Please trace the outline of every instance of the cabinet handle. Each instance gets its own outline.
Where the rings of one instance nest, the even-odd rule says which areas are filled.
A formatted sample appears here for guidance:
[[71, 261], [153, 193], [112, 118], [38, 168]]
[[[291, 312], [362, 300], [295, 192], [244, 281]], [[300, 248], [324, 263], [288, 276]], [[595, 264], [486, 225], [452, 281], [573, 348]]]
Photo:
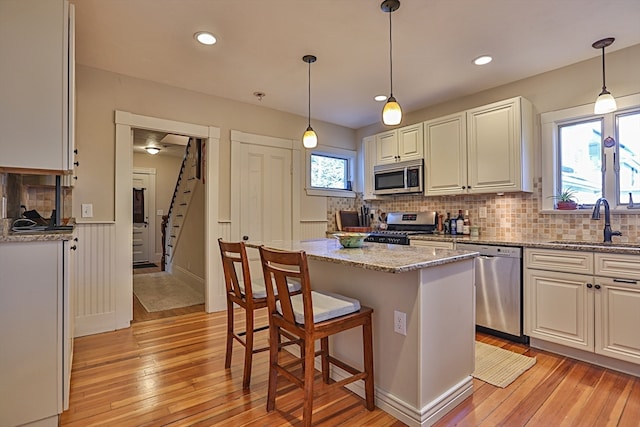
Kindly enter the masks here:
[[73, 179], [77, 180], [79, 178], [77, 176], [73, 176]]
[[594, 289], [601, 289], [601, 286], [598, 284], [597, 283], [594, 287], [596, 288]]
[[637, 283], [637, 281], [636, 280], [626, 279], [613, 279], [614, 282], [630, 284], [636, 285]]
[[78, 246], [74, 245], [70, 247], [70, 249], [75, 251], [77, 248], [77, 247]]
[[78, 149], [75, 149], [73, 150], [74, 154], [78, 154]]
[[78, 242], [78, 238], [77, 237], [73, 239], [75, 242]]
[[586, 286], [587, 288], [591, 288], [594, 286], [590, 283], [587, 283]]
[[73, 163], [75, 166], [79, 166], [79, 161], [76, 161]]

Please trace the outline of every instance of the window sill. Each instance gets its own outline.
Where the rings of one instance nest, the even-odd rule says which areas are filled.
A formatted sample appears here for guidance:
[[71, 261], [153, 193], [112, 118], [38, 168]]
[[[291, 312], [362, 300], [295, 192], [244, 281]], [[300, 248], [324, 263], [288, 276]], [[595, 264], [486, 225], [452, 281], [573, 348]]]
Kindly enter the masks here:
[[318, 189], [314, 188], [307, 188], [305, 193], [309, 196], [319, 196], [334, 197], [355, 198], [356, 194], [354, 191], [344, 190]]

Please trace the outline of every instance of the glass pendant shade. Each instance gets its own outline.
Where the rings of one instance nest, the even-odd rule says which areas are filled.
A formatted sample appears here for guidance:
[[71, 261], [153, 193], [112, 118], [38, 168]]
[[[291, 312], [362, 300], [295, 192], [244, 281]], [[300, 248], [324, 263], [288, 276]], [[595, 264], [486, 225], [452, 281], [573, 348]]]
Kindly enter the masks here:
[[604, 114], [612, 112], [617, 110], [617, 105], [615, 100], [613, 96], [607, 91], [602, 91], [598, 97], [595, 103], [594, 114]]
[[392, 95], [385, 104], [383, 108], [382, 115], [383, 123], [386, 125], [397, 125], [401, 123], [402, 117], [402, 111], [400, 106]]
[[303, 146], [306, 148], [315, 148], [317, 145], [317, 140], [318, 142], [317, 136], [315, 132], [310, 125], [309, 125], [304, 134], [303, 135]]

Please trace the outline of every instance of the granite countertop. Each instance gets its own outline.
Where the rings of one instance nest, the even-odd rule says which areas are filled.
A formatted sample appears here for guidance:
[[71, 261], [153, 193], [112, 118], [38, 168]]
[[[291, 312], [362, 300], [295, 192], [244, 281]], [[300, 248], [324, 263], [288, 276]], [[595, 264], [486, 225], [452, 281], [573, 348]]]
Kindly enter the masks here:
[[[265, 242], [264, 246], [291, 251], [305, 250], [308, 258], [383, 272], [400, 273], [426, 268], [473, 258], [477, 256], [479, 252], [441, 249], [401, 245], [395, 245], [367, 242], [360, 248], [343, 248], [336, 239], [316, 239], [312, 240], [277, 242]], [[256, 248], [260, 246], [262, 242], [246, 242], [246, 246]]]
[[74, 230], [59, 230], [51, 231], [53, 230], [37, 231], [23, 231], [17, 232], [11, 231], [11, 224], [13, 220], [9, 219], [2, 219], [0, 222], [1, 227], [0, 230], [0, 243], [43, 241], [58, 241], [69, 240], [72, 238]]
[[640, 243], [619, 242], [608, 243], [604, 243], [600, 241], [544, 240], [534, 236], [518, 236], [507, 239], [494, 236], [485, 236], [481, 235], [478, 237], [460, 236], [440, 235], [419, 235], [415, 236], [410, 236], [410, 240], [437, 241], [444, 241], [466, 243], [472, 243], [494, 245], [517, 246], [535, 248], [597, 252], [614, 253], [640, 255]]

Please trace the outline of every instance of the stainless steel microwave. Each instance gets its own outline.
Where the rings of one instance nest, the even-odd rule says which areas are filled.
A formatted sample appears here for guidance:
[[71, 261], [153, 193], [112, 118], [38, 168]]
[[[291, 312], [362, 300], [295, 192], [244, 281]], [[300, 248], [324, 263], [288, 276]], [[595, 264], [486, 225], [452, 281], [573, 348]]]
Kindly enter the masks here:
[[423, 191], [423, 159], [414, 160], [374, 166], [374, 195], [380, 195], [420, 193]]

